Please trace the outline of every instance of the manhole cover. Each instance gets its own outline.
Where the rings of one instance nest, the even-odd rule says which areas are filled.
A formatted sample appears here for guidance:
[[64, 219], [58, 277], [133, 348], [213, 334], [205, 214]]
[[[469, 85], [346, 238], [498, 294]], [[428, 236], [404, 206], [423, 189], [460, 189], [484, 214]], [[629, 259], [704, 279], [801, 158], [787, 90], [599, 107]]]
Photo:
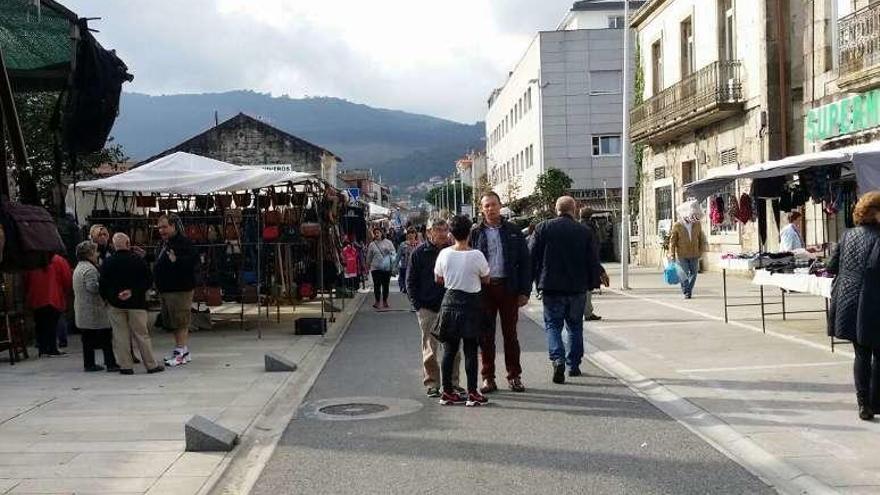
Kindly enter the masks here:
[[361, 416], [380, 413], [389, 410], [389, 407], [380, 404], [366, 403], [350, 403], [348, 404], [342, 404], [327, 406], [319, 409], [320, 412], [325, 414], [341, 416]]
[[354, 421], [386, 418], [414, 413], [423, 407], [422, 403], [413, 400], [382, 397], [343, 397], [345, 398], [326, 399], [304, 403], [301, 411], [304, 417], [329, 421]]

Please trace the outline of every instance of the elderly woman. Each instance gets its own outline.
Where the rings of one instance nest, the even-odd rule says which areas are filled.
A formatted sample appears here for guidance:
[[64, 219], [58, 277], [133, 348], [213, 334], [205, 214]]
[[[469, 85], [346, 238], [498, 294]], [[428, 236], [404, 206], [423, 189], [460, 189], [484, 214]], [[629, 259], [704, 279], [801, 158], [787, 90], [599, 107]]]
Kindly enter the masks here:
[[852, 342], [855, 354], [854, 367], [854, 379], [860, 418], [867, 421], [873, 419], [874, 412], [880, 408], [880, 327], [876, 324], [880, 319], [880, 192], [874, 191], [861, 196], [855, 207], [853, 217], [856, 227], [846, 232], [833, 253], [827, 267], [829, 272], [837, 274], [833, 286], [828, 321], [828, 335]]
[[74, 306], [76, 326], [81, 330], [82, 335], [84, 371], [89, 372], [102, 371], [105, 367], [95, 364], [95, 349], [102, 349], [104, 365], [108, 372], [119, 371], [113, 351], [111, 326], [108, 319], [106, 304], [99, 292], [99, 280], [100, 276], [97, 266], [99, 257], [97, 244], [90, 241], [83, 241], [76, 247], [76, 252], [78, 263], [73, 273]]

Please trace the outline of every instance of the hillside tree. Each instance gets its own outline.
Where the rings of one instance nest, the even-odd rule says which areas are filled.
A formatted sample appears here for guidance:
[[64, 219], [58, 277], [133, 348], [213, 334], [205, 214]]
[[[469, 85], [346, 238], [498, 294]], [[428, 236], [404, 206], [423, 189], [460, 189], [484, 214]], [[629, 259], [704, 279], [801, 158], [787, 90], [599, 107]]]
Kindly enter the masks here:
[[558, 198], [567, 194], [571, 188], [573, 181], [566, 173], [558, 169], [551, 168], [538, 176], [534, 195], [539, 206], [546, 211], [552, 211], [555, 207], [555, 203]]

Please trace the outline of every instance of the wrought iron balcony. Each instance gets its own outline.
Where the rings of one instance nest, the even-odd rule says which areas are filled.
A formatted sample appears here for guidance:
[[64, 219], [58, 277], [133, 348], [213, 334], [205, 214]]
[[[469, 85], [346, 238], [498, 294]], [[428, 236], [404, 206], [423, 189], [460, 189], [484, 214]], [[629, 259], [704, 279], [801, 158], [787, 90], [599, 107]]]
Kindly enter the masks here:
[[712, 63], [695, 72], [631, 110], [631, 134], [633, 142], [653, 144], [661, 143], [693, 130], [724, 119], [737, 112], [743, 111], [743, 93], [740, 75], [741, 65], [740, 61], [724, 61]]
[[838, 20], [839, 41], [838, 45], [839, 73], [838, 85], [843, 89], [852, 90], [865, 89], [880, 84], [880, 4], [874, 4], [859, 10]]

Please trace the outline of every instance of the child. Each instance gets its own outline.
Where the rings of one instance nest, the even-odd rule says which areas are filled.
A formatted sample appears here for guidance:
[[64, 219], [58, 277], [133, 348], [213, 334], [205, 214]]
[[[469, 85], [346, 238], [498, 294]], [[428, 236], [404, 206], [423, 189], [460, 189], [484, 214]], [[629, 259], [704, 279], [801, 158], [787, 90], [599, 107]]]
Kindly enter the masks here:
[[435, 275], [438, 283], [447, 288], [442, 304], [436, 326], [432, 333], [443, 344], [444, 352], [441, 364], [441, 373], [443, 390], [440, 401], [441, 405], [451, 405], [462, 402], [463, 398], [452, 387], [452, 378], [454, 359], [458, 351], [460, 343], [463, 341], [468, 393], [465, 406], [473, 407], [489, 402], [480, 392], [477, 386], [477, 353], [481, 314], [480, 307], [480, 297], [481, 283], [488, 283], [489, 267], [485, 256], [478, 250], [471, 249], [468, 243], [472, 223], [466, 216], [454, 216], [450, 223], [450, 230], [456, 244], [442, 250], [439, 254], [435, 266]]

